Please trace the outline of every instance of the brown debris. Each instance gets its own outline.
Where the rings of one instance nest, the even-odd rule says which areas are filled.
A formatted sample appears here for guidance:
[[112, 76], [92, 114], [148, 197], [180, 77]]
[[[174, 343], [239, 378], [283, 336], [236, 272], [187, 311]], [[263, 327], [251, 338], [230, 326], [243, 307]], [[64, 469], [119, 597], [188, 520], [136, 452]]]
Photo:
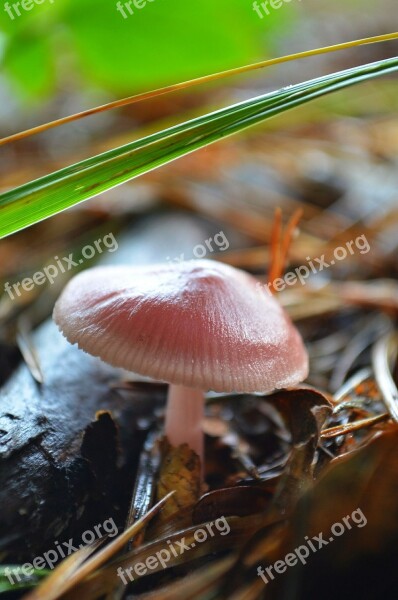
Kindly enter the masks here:
[[172, 447], [165, 437], [162, 443], [162, 459], [157, 488], [157, 498], [160, 500], [172, 490], [176, 491], [174, 495], [167, 504], [159, 517], [164, 520], [171, 516], [182, 508], [192, 505], [197, 501], [200, 495], [201, 487], [201, 467], [200, 460], [197, 454], [189, 448], [188, 444], [183, 444], [177, 447]]

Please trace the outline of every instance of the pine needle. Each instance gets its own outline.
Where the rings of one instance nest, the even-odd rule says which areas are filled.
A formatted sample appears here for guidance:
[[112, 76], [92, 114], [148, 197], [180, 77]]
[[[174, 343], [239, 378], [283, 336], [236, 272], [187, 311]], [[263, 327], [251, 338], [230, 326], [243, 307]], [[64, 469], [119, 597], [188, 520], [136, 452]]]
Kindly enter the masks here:
[[398, 38], [398, 32], [392, 32], [394, 33], [384, 34], [305, 51], [263, 61], [208, 75], [135, 95], [118, 100], [46, 123], [0, 139], [0, 146], [8, 143], [17, 141], [62, 125], [115, 108], [119, 108], [163, 95], [180, 91], [196, 86], [233, 76], [292, 61], [333, 52], [349, 49], [358, 46], [394, 40]]
[[273, 284], [274, 281], [282, 276], [286, 268], [289, 251], [291, 246], [294, 233], [303, 214], [303, 210], [300, 208], [295, 211], [287, 224], [285, 232], [282, 235], [282, 227], [281, 223], [282, 219], [282, 214], [281, 210], [278, 206], [275, 210], [275, 215], [271, 238], [271, 248], [270, 252], [271, 256], [268, 280], [272, 292], [276, 291]]
[[[271, 247], [270, 251], [271, 255], [270, 268], [268, 278], [268, 283], [273, 283], [278, 277], [281, 270], [281, 248], [280, 243], [282, 231], [282, 227], [281, 223], [282, 217], [282, 212], [279, 206], [275, 210], [274, 220], [271, 237]], [[273, 286], [274, 285], [270, 286], [271, 291], [275, 291]]]

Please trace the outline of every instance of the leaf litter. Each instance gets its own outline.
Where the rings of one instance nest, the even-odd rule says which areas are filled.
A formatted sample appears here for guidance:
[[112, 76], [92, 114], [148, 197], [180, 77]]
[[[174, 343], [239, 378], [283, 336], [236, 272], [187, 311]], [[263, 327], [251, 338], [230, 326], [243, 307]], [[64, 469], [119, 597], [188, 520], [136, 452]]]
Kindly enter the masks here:
[[[317, 189], [330, 196], [326, 207], [300, 201], [286, 186], [265, 206], [255, 185], [244, 200], [239, 198], [239, 177], [254, 163], [259, 173], [266, 162], [280, 180], [311, 183], [311, 175], [302, 176], [302, 165], [284, 140], [274, 134], [274, 141], [285, 161], [279, 164], [258, 136], [243, 145], [231, 141], [229, 148], [237, 144], [240, 169], [233, 164], [235, 155], [226, 149], [226, 164], [212, 173], [213, 202], [203, 202], [209, 186], [203, 182], [207, 154], [199, 153], [195, 159], [197, 182], [184, 181], [180, 165], [170, 167], [167, 178], [160, 171], [147, 177], [171, 206], [181, 206], [202, 218], [223, 219], [248, 242], [246, 249], [228, 251], [216, 257], [253, 272], [262, 282], [264, 266], [277, 252], [271, 245], [274, 207], [289, 204], [289, 214], [303, 210], [300, 235], [289, 250], [289, 265], [298, 265], [307, 255], [316, 256], [334, 249], [338, 232], [338, 245], [365, 231], [376, 250], [337, 274], [279, 294], [280, 300], [299, 326], [310, 352], [311, 366], [309, 385], [268, 395], [229, 395], [209, 396], [205, 424], [207, 456], [206, 467], [208, 491], [198, 490], [197, 466], [188, 472], [180, 468], [190, 460], [184, 451], [173, 456], [158, 497], [173, 488], [183, 501], [167, 500], [160, 517], [150, 512], [156, 501], [162, 450], [159, 438], [162, 416], [159, 412], [148, 428], [147, 441], [143, 447], [124, 534], [100, 550], [92, 548], [74, 556], [70, 563], [62, 563], [43, 584], [43, 598], [95, 599], [123, 597], [157, 599], [226, 597], [235, 600], [264, 597], [264, 584], [257, 574], [257, 566], [271, 564], [301, 543], [303, 538], [326, 530], [359, 506], [368, 519], [366, 527], [348, 532], [318, 554], [303, 569], [292, 568], [265, 589], [267, 598], [284, 598], [294, 589], [295, 598], [332, 597], [339, 588], [352, 593], [365, 577], [367, 561], [374, 559], [375, 574], [386, 581], [386, 589], [394, 585], [394, 568], [389, 562], [398, 539], [397, 464], [397, 405], [398, 343], [395, 330], [397, 310], [397, 269], [390, 224], [398, 215], [392, 203], [382, 219], [376, 210], [368, 210], [366, 222], [340, 203], [341, 214], [333, 213], [335, 191], [317, 176]], [[224, 516], [230, 528], [229, 535], [211, 537], [144, 576], [137, 576], [128, 589], [120, 585], [117, 568], [127, 569], [184, 537], [188, 545], [195, 543], [194, 531]], [[158, 385], [120, 379], [113, 387], [126, 396], [138, 387], [157, 395]], [[18, 302], [34, 327], [38, 315], [33, 309], [35, 298], [25, 298]], [[32, 369], [39, 368], [31, 343], [26, 355]], [[354, 183], [346, 173], [345, 187], [354, 190]], [[250, 219], [245, 209], [248, 201], [253, 209]], [[331, 592], [324, 583], [334, 577]], [[180, 179], [173, 185], [173, 168]], [[304, 140], [296, 139], [305, 154]], [[329, 155], [338, 154], [337, 142]], [[385, 247], [375, 242], [382, 237]], [[326, 152], [320, 143], [318, 152]]]

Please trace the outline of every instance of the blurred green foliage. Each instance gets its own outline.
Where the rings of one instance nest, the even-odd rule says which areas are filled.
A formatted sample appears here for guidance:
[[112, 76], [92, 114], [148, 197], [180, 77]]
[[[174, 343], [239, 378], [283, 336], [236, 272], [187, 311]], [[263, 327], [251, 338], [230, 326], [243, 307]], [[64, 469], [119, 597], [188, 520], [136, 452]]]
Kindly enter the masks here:
[[260, 19], [253, 9], [252, 0], [147, 0], [147, 5], [126, 18], [117, 9], [115, 0], [42, 0], [42, 4], [33, 6], [29, 11], [21, 10], [21, 15], [11, 19], [4, 9], [0, 11], [0, 49], [0, 62], [3, 72], [21, 96], [29, 99], [49, 96], [55, 89], [69, 89], [76, 86], [83, 90], [95, 86], [119, 95], [172, 83], [265, 58], [272, 44], [272, 38], [285, 28], [295, 16], [298, 7], [292, 3], [272, 12], [267, 18]]

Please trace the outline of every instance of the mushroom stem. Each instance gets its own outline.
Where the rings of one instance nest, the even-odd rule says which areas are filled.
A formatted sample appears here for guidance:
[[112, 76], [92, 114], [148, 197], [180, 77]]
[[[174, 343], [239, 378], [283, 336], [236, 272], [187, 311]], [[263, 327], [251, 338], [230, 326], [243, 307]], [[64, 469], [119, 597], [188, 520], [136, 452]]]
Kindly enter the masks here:
[[199, 455], [203, 469], [203, 438], [202, 423], [204, 408], [204, 395], [201, 390], [169, 384], [165, 423], [165, 433], [171, 445], [178, 446], [185, 443]]

